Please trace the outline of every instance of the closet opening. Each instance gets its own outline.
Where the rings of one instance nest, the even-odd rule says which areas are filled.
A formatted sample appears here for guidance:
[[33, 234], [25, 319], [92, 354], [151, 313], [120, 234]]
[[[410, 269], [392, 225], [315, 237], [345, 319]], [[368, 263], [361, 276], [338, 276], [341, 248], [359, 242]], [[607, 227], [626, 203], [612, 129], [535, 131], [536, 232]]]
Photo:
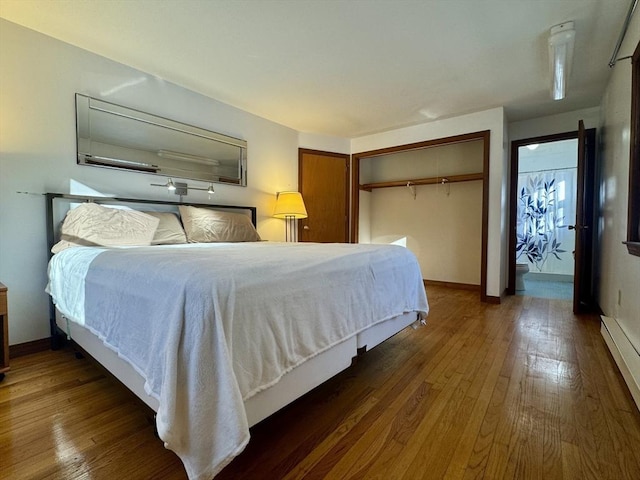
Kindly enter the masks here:
[[352, 166], [352, 220], [351, 241], [357, 243], [379, 243], [398, 244], [410, 249], [419, 260], [425, 285], [434, 284], [479, 291], [481, 301], [500, 301], [486, 295], [487, 248], [488, 226], [489, 131], [473, 133], [354, 154]]

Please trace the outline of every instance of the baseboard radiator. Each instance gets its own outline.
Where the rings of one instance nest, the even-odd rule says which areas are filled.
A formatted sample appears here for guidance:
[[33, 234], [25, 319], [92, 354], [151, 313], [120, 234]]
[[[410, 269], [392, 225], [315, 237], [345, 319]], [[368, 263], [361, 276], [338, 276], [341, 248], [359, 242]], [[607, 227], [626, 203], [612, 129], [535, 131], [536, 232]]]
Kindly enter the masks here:
[[602, 314], [601, 333], [629, 389], [638, 409], [640, 409], [640, 355], [631, 343], [619, 325], [615, 318], [607, 317]]

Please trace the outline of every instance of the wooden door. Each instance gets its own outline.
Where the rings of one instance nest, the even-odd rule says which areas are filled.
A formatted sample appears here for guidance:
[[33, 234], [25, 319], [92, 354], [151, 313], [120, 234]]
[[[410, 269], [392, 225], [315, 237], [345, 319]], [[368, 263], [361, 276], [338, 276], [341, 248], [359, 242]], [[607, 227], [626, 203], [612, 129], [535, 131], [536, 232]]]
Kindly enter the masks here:
[[574, 285], [573, 308], [574, 313], [583, 313], [591, 310], [593, 306], [593, 246], [594, 216], [595, 134], [593, 129], [586, 131], [582, 120], [580, 119], [578, 129], [577, 188], [576, 197], [576, 223], [568, 228], [575, 231]]
[[299, 149], [299, 188], [304, 200], [308, 215], [306, 219], [299, 220], [299, 241], [308, 242], [333, 243], [349, 242], [348, 204], [349, 192], [349, 155], [305, 149]]

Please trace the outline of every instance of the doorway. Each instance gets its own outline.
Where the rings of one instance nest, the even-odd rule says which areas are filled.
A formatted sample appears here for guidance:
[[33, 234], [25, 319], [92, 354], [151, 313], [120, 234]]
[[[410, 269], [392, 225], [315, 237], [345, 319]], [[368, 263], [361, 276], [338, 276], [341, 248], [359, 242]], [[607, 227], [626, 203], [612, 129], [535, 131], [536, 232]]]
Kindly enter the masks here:
[[515, 251], [516, 271], [516, 283], [515, 294], [544, 298], [568, 300], [573, 299], [575, 235], [568, 227], [574, 223], [576, 212], [578, 139], [576, 138], [538, 143], [527, 143], [518, 147], [518, 162], [516, 200], [516, 247]]
[[595, 235], [595, 129], [586, 130], [580, 121], [578, 131], [514, 141], [511, 146], [509, 266], [509, 279], [507, 293], [568, 300], [573, 299], [574, 313], [586, 312], [593, 308], [594, 286], [594, 252], [593, 247]]

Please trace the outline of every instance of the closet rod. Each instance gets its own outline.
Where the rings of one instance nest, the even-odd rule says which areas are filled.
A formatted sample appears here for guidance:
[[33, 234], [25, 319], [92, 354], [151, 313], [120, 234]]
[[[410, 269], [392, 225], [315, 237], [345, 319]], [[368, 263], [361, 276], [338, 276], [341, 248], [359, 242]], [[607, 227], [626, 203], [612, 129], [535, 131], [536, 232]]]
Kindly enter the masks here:
[[445, 176], [405, 180], [392, 181], [386, 182], [378, 182], [359, 185], [361, 190], [369, 191], [369, 192], [376, 188], [405, 187], [409, 184], [412, 185], [424, 185], [446, 183], [464, 182], [467, 181], [483, 180], [485, 174], [481, 173], [476, 173], [472, 174], [468, 174]]

